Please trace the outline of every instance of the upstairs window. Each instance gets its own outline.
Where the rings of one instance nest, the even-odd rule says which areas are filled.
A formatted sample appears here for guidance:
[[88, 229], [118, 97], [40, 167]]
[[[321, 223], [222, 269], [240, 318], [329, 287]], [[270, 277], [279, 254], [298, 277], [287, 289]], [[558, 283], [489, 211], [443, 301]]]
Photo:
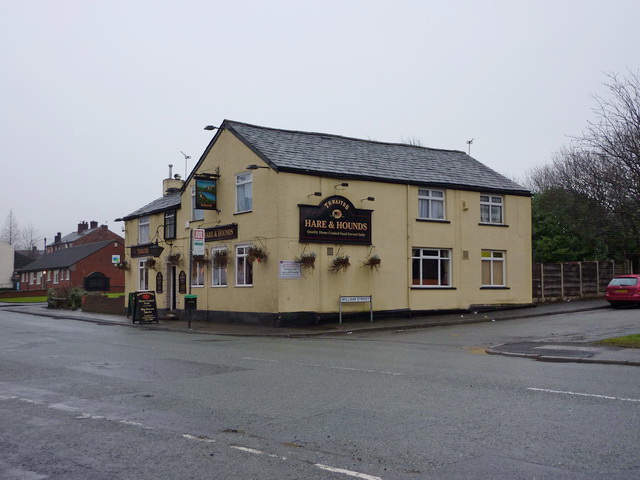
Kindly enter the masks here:
[[204, 219], [204, 210], [200, 209], [196, 209], [196, 190], [195, 186], [191, 186], [191, 201], [192, 205], [191, 214], [192, 212], [191, 219], [193, 221], [200, 221]]
[[444, 202], [445, 196], [443, 190], [423, 189], [419, 189], [418, 194], [418, 214], [420, 219], [437, 220], [444, 220]]
[[503, 206], [504, 200], [502, 196], [488, 195], [480, 195], [480, 222], [490, 224], [503, 224]]
[[138, 243], [141, 244], [150, 243], [150, 235], [149, 216], [144, 216], [139, 218]]
[[252, 172], [236, 174], [236, 213], [240, 213], [247, 212], [252, 210]]
[[164, 219], [164, 239], [176, 239], [176, 221], [175, 217], [176, 213], [174, 209], [169, 211], [165, 212]]

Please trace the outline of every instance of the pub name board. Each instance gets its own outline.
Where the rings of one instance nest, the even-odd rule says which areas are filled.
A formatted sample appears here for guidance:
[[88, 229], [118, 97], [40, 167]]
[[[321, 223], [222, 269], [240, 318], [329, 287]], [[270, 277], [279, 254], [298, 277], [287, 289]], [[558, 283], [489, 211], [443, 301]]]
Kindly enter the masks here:
[[238, 238], [238, 225], [234, 223], [233, 224], [223, 225], [205, 229], [205, 242], [212, 242], [216, 241], [234, 239]]
[[149, 250], [152, 245], [153, 247], [153, 244], [147, 244], [143, 245], [139, 245], [130, 247], [131, 249], [131, 257], [134, 258], [151, 256], [150, 250]]
[[304, 243], [322, 243], [371, 245], [372, 239], [371, 210], [358, 209], [345, 197], [335, 195], [326, 198], [318, 205], [299, 205], [300, 219], [300, 227], [299, 242]]

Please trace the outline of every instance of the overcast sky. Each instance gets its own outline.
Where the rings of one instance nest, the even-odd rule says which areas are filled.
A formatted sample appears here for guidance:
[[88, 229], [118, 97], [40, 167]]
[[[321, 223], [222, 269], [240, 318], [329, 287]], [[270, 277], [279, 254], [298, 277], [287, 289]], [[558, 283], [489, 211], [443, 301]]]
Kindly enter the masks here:
[[213, 135], [202, 127], [228, 119], [277, 128], [329, 133], [388, 142], [418, 138], [423, 146], [466, 151], [472, 138], [471, 155], [491, 168], [516, 179], [534, 166], [548, 163], [557, 150], [583, 131], [594, 104], [591, 94], [604, 94], [605, 73], [639, 69], [640, 3], [636, 0], [377, 1], [325, 0], [321, 1], [107, 0], [0, 0], [0, 131], [2, 163], [0, 195], [0, 227], [11, 208], [21, 226], [31, 223], [51, 243], [56, 232], [71, 233], [81, 220], [97, 220], [120, 234], [122, 225], [113, 221], [162, 196], [161, 183], [171, 162], [175, 173], [185, 174], [185, 160], [180, 150], [192, 157], [187, 166], [190, 171]]

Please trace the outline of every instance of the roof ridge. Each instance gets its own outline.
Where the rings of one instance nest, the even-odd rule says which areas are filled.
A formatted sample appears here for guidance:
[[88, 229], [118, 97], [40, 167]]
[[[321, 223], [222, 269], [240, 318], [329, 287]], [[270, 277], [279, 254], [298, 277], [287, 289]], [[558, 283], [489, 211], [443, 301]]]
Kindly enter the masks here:
[[277, 132], [297, 134], [324, 137], [329, 137], [333, 139], [341, 139], [366, 143], [383, 145], [396, 146], [434, 151], [448, 152], [453, 153], [461, 153], [467, 156], [466, 152], [459, 150], [430, 147], [426, 147], [421, 145], [415, 145], [399, 142], [389, 142], [348, 136], [321, 132], [297, 130], [293, 130], [257, 125], [248, 123], [225, 119], [220, 127], [223, 128], [227, 124], [231, 125], [235, 124], [255, 128]]

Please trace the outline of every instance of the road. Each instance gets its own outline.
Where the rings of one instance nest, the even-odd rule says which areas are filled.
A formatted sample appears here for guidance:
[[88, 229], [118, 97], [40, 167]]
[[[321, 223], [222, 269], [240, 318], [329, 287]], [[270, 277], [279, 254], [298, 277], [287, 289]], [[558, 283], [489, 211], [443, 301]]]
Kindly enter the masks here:
[[0, 478], [9, 480], [220, 479], [600, 479], [640, 478], [640, 367], [547, 363], [484, 354], [484, 347], [513, 340], [589, 340], [639, 331], [640, 309], [602, 310], [578, 314], [396, 332], [381, 332], [303, 339], [229, 337], [144, 330], [11, 313], [0, 309]]

